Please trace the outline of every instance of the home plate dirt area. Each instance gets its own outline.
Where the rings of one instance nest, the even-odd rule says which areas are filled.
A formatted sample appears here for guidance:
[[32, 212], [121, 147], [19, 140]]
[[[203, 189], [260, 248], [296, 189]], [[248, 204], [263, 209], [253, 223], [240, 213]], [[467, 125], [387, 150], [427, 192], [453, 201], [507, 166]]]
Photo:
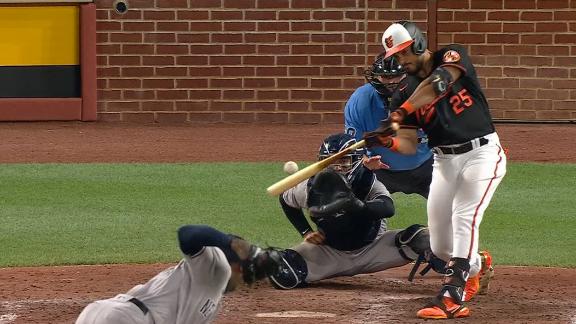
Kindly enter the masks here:
[[[341, 131], [340, 125], [142, 125], [115, 123], [73, 123], [1, 123], [0, 163], [61, 162], [149, 162], [268, 161], [309, 160], [315, 156], [320, 142], [326, 135]], [[265, 282], [225, 295], [215, 323], [423, 323], [415, 317], [415, 312], [437, 292], [441, 277], [430, 273], [424, 277], [417, 276], [413, 282], [406, 281], [411, 265], [373, 274], [327, 280], [302, 289], [278, 291]], [[93, 300], [111, 297], [149, 279], [171, 264], [127, 265], [114, 265], [0, 268], [0, 323], [73, 323], [83, 307]], [[576, 269], [499, 266], [496, 258], [495, 273], [488, 295], [477, 296], [470, 304], [471, 318], [450, 321], [454, 323], [576, 323]], [[497, 124], [497, 129], [510, 161], [527, 161], [576, 163], [576, 125], [515, 125]]]

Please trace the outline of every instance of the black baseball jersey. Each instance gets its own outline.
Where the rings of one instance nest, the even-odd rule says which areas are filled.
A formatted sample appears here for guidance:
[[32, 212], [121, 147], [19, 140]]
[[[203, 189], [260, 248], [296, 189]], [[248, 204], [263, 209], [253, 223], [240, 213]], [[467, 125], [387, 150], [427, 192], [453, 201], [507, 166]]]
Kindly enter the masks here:
[[[423, 79], [416, 76], [408, 75], [400, 81], [398, 86], [390, 99], [390, 111], [394, 111], [398, 109], [412, 94], [416, 89]], [[411, 128], [419, 128], [411, 125], [406, 125], [404, 122], [404, 127]]]
[[[441, 66], [451, 66], [460, 69], [462, 73], [459, 79], [452, 83], [444, 94], [436, 98], [433, 102], [418, 110], [404, 119], [403, 124], [409, 126], [421, 127], [428, 135], [429, 147], [457, 144], [466, 142], [478, 137], [495, 132], [487, 101], [481, 89], [475, 70], [465, 49], [459, 45], [452, 44], [433, 53], [433, 70]], [[415, 86], [423, 80], [415, 76], [409, 76], [406, 80], [407, 85], [404, 91], [398, 90], [393, 98], [392, 107], [396, 108], [409, 98], [415, 90]]]
[[417, 76], [408, 75], [400, 81], [396, 89], [390, 99], [389, 105], [391, 110], [393, 111], [399, 108], [401, 104], [405, 102], [416, 89], [417, 87], [423, 79], [417, 77]]

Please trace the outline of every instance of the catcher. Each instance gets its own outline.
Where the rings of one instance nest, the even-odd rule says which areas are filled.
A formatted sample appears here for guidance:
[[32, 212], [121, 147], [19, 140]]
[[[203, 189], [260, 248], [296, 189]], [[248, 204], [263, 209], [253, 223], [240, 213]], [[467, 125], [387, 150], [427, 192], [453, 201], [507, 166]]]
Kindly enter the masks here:
[[[446, 264], [432, 255], [430, 248], [428, 230], [420, 225], [413, 225], [403, 230], [387, 230], [387, 219], [395, 214], [394, 204], [386, 187], [361, 162], [366, 151], [362, 148], [351, 152], [314, 177], [284, 192], [280, 197], [280, 204], [287, 218], [303, 237], [305, 241], [292, 248], [281, 251], [282, 258], [281, 271], [269, 277], [272, 284], [279, 289], [291, 289], [324, 279], [342, 276], [370, 273], [404, 265], [416, 260], [429, 262], [428, 266], [421, 274], [432, 268], [440, 273]], [[355, 144], [356, 140], [350, 135], [342, 133], [329, 136], [321, 144], [318, 159], [322, 160]], [[302, 210], [308, 208], [312, 222], [316, 225], [316, 229], [312, 228]], [[410, 281], [419, 266], [415, 266], [409, 277]]]
[[109, 299], [96, 301], [88, 305], [78, 317], [76, 324], [126, 324], [147, 323], [154, 324], [197, 323], [209, 323], [216, 317], [218, 306], [223, 294], [233, 290], [241, 283], [251, 284], [270, 275], [274, 275], [278, 271], [281, 260], [279, 253], [272, 249], [262, 249], [234, 235], [226, 234], [208, 226], [198, 225], [188, 225], [180, 228], [178, 232], [179, 246], [185, 257], [178, 264], [163, 271], [144, 284], [135, 286], [125, 294], [121, 294]]

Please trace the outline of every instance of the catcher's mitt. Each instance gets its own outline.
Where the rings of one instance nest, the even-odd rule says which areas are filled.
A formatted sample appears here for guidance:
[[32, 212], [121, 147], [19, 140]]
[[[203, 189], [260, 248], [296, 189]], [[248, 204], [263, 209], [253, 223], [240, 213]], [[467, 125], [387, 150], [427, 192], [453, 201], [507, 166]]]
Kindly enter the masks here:
[[280, 270], [282, 259], [281, 254], [275, 249], [270, 247], [263, 249], [254, 245], [251, 245], [249, 255], [247, 259], [241, 262], [244, 282], [249, 285], [259, 280], [266, 278], [266, 277], [276, 275]]
[[363, 133], [363, 138], [366, 142], [366, 146], [370, 148], [371, 147], [379, 146], [390, 147], [391, 143], [391, 138], [396, 134], [396, 130], [392, 127], [392, 121], [389, 117], [389, 119], [381, 120], [380, 125], [376, 130], [369, 132]]
[[330, 168], [329, 168], [315, 175], [308, 196], [308, 207], [312, 217], [318, 217], [335, 216], [339, 213], [362, 209], [365, 204], [355, 196], [349, 184], [343, 175]]

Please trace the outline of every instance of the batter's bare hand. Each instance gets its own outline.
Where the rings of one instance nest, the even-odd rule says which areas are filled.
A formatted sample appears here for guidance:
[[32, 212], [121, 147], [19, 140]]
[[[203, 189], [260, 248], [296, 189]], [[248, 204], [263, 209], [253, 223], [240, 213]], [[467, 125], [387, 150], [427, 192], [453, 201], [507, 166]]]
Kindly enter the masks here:
[[381, 156], [377, 155], [377, 156], [368, 157], [364, 157], [362, 161], [363, 165], [367, 168], [372, 171], [382, 169], [388, 169], [391, 167], [381, 161]]
[[309, 243], [317, 245], [321, 245], [324, 244], [325, 240], [325, 237], [321, 232], [317, 231], [313, 231], [308, 233], [304, 236], [304, 241]]

